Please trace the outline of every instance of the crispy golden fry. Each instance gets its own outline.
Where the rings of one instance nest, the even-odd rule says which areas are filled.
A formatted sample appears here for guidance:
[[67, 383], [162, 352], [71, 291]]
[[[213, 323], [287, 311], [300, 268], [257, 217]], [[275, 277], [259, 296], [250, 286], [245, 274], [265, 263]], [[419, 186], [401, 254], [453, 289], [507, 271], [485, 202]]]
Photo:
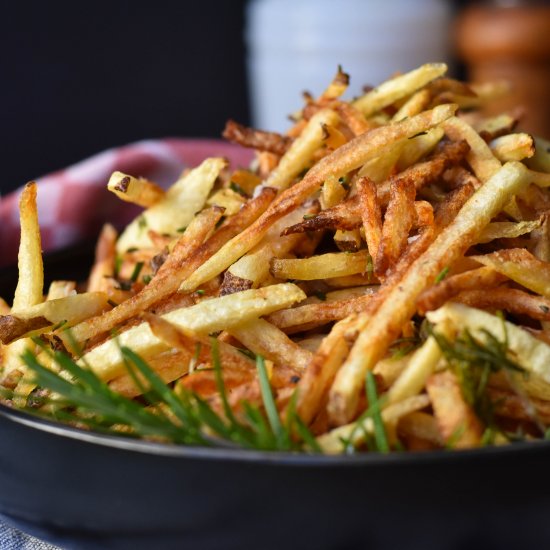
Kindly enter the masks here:
[[481, 118], [477, 117], [470, 123], [486, 142], [504, 135], [510, 134], [514, 129], [518, 122], [518, 119], [509, 114], [505, 113], [491, 118]]
[[419, 297], [417, 301], [417, 309], [420, 314], [424, 315], [427, 311], [431, 311], [439, 308], [446, 302], [464, 291], [476, 289], [484, 289], [491, 288], [505, 281], [507, 278], [490, 267], [482, 267], [454, 275], [447, 278], [432, 287], [425, 290]]
[[353, 253], [329, 253], [310, 257], [303, 259], [284, 259], [272, 258], [270, 270], [272, 275], [279, 279], [312, 280], [351, 275], [359, 273], [363, 273], [367, 271], [368, 254], [365, 250]]
[[229, 329], [229, 333], [236, 338], [250, 350], [254, 353], [272, 361], [273, 363], [295, 369], [299, 373], [303, 372], [312, 360], [312, 353], [302, 348], [291, 340], [286, 334], [264, 319], [257, 319], [236, 327]]
[[190, 223], [196, 212], [201, 210], [220, 172], [227, 162], [221, 158], [211, 158], [204, 161], [201, 165], [187, 173], [168, 189], [163, 199], [146, 210], [126, 227], [117, 242], [117, 252], [122, 253], [131, 248], [142, 248], [151, 246], [148, 230], [152, 229], [160, 233], [175, 235]]
[[19, 205], [21, 229], [21, 235], [18, 259], [18, 268], [19, 276], [12, 307], [13, 312], [35, 305], [43, 301], [43, 288], [44, 280], [41, 247], [41, 241], [36, 200], [37, 188], [36, 183], [31, 182], [24, 187], [20, 197]]
[[363, 134], [374, 127], [370, 124], [369, 124], [362, 113], [350, 104], [345, 102], [339, 104], [336, 108], [336, 110], [344, 124], [346, 124], [352, 133], [356, 136]]
[[426, 385], [442, 437], [446, 442], [451, 443], [456, 448], [466, 448], [475, 447], [480, 444], [483, 428], [472, 409], [466, 402], [462, 394], [458, 380], [452, 372], [447, 370], [433, 375], [429, 378]]
[[357, 188], [359, 200], [360, 210], [368, 250], [372, 258], [376, 258], [382, 237], [382, 226], [381, 209], [378, 200], [376, 187], [373, 181], [365, 177], [357, 180]]
[[323, 183], [329, 175], [333, 174], [339, 177], [361, 166], [368, 160], [374, 157], [379, 149], [397, 141], [417, 134], [439, 124], [451, 116], [455, 111], [455, 105], [442, 105], [431, 111], [427, 111], [404, 121], [370, 131], [357, 137], [318, 162], [301, 181], [280, 195], [260, 218], [219, 250], [217, 254], [203, 264], [184, 283], [180, 290], [192, 290], [221, 272], [256, 245], [263, 237], [272, 224], [300, 204]]
[[232, 120], [228, 120], [222, 135], [225, 139], [241, 145], [245, 147], [253, 148], [262, 151], [267, 151], [279, 155], [284, 155], [293, 142], [292, 138], [273, 132], [269, 132], [253, 129], [240, 124]]
[[353, 229], [351, 230], [336, 230], [334, 237], [334, 241], [337, 247], [340, 251], [347, 252], [358, 252], [362, 245], [362, 240], [360, 232], [358, 229]]
[[456, 117], [453, 117], [445, 122], [443, 126], [446, 134], [454, 141], [459, 141], [463, 140], [467, 141], [471, 151], [467, 155], [467, 161], [473, 170], [476, 176], [481, 182], [485, 182], [497, 172], [501, 168], [501, 164], [489, 147], [474, 129], [464, 121]]
[[64, 298], [71, 295], [76, 294], [76, 281], [68, 281], [58, 280], [56, 281], [51, 281], [46, 298], [46, 300], [52, 300], [60, 298]]
[[[217, 298], [204, 300], [192, 306], [174, 310], [161, 316], [183, 330], [187, 329], [203, 335], [235, 326], [286, 307], [305, 298], [304, 293], [295, 285], [288, 283], [255, 290], [249, 290]], [[166, 344], [153, 334], [148, 323], [141, 323], [122, 332], [116, 340], [110, 339], [87, 352], [82, 359], [104, 380], [109, 380], [122, 374], [124, 369], [120, 346], [127, 346], [147, 359], [166, 350]], [[66, 336], [62, 332], [60, 336], [66, 340]]]
[[107, 185], [107, 189], [115, 194], [119, 198], [127, 202], [133, 203], [143, 207], [148, 208], [160, 202], [165, 196], [165, 191], [155, 183], [143, 178], [137, 178], [115, 170], [111, 176]]
[[345, 93], [349, 84], [350, 78], [348, 74], [344, 72], [341, 66], [338, 66], [337, 72], [333, 79], [329, 85], [323, 92], [319, 100], [320, 102], [333, 100], [338, 98]]
[[468, 248], [495, 214], [501, 211], [505, 203], [528, 183], [528, 174], [524, 166], [518, 163], [507, 163], [493, 178], [489, 179], [464, 206], [453, 221], [437, 238], [427, 251], [419, 257], [413, 265], [397, 283], [389, 290], [380, 306], [362, 331], [345, 363], [338, 372], [332, 388], [328, 407], [333, 421], [342, 424], [351, 418], [357, 406], [358, 398], [365, 372], [373, 367], [383, 355], [390, 344], [397, 336], [402, 326], [414, 314], [416, 298], [435, 278], [447, 263], [451, 263]]
[[395, 114], [392, 119], [392, 121], [399, 121], [418, 114], [424, 110], [429, 104], [431, 96], [430, 89], [424, 88], [412, 95], [401, 107]]
[[535, 152], [535, 147], [533, 137], [525, 133], [518, 133], [514, 134], [510, 134], [494, 139], [489, 145], [492, 152], [496, 158], [502, 162], [514, 161], [519, 161], [533, 156]]
[[444, 74], [447, 70], [447, 66], [443, 63], [432, 63], [423, 66], [410, 72], [387, 81], [370, 91], [360, 98], [353, 102], [353, 106], [360, 111], [367, 117], [400, 99], [413, 93], [428, 83]]
[[224, 188], [219, 190], [206, 201], [206, 204], [223, 208], [225, 216], [232, 216], [238, 213], [246, 201], [246, 199], [240, 194], [228, 188]]
[[408, 139], [405, 144], [399, 160], [397, 164], [397, 171], [400, 172], [407, 168], [408, 168], [433, 151], [433, 150], [444, 136], [444, 130], [440, 126], [427, 130], [426, 133], [418, 133], [414, 139]]
[[491, 223], [484, 229], [479, 238], [479, 243], [486, 243], [496, 239], [505, 238], [515, 238], [532, 232], [541, 227], [543, 220], [544, 219], [540, 218], [539, 219], [530, 221], [512, 222], [495, 222]]
[[365, 310], [377, 288], [376, 286], [367, 287], [366, 292], [359, 296], [355, 296], [351, 298], [333, 301], [328, 300], [324, 302], [302, 305], [295, 308], [280, 311], [270, 315], [267, 319], [276, 326], [289, 332], [295, 332], [300, 331], [303, 326], [307, 326], [311, 324], [315, 326], [325, 324], [328, 322], [342, 319], [354, 313], [358, 313]]
[[523, 286], [528, 289], [542, 295], [550, 298], [550, 264], [535, 257], [527, 249], [503, 249], [490, 254], [473, 256], [470, 258], [476, 261], [491, 268]]
[[414, 204], [416, 192], [414, 181], [407, 178], [393, 179], [390, 191], [390, 199], [385, 215], [379, 247], [374, 258], [374, 272], [379, 277], [395, 264], [407, 245], [407, 240], [415, 219], [416, 213]]
[[526, 161], [527, 166], [533, 170], [545, 173], [550, 173], [550, 141], [537, 137], [534, 138], [535, 144], [535, 154]]

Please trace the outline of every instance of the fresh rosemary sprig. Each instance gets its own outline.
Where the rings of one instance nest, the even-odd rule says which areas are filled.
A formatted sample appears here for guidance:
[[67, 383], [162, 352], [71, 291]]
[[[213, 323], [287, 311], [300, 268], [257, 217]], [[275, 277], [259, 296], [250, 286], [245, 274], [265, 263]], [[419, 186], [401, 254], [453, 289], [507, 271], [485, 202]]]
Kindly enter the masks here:
[[[49, 401], [54, 407], [56, 419], [76, 425], [83, 425], [104, 432], [189, 445], [237, 445], [249, 449], [298, 451], [304, 449], [304, 442], [311, 451], [319, 451], [314, 438], [295, 411], [295, 396], [291, 399], [285, 424], [281, 422], [272, 392], [263, 357], [256, 358], [262, 401], [261, 407], [244, 401], [242, 418], [238, 417], [230, 406], [223, 378], [217, 339], [211, 338], [212, 362], [223, 413], [219, 413], [211, 404], [193, 392], [180, 388], [176, 391], [166, 384], [141, 357], [127, 347], [120, 347], [127, 370], [142, 394], [141, 402], [127, 398], [113, 391], [86, 365], [81, 366], [65, 353], [52, 350], [37, 338], [36, 342], [55, 362], [60, 372], [47, 369], [29, 349], [24, 353], [23, 359], [35, 376], [36, 383], [57, 396]], [[28, 410], [34, 414], [51, 414], [36, 409]]]
[[503, 370], [526, 374], [523, 368], [510, 358], [507, 336], [501, 341], [486, 329], [482, 329], [484, 341], [474, 337], [469, 330], [464, 330], [452, 343], [444, 335], [435, 331], [431, 331], [445, 358], [450, 367], [456, 375], [460, 384], [463, 396], [466, 401], [474, 410], [477, 416], [489, 430], [483, 439], [488, 444], [494, 439], [494, 435], [502, 432], [495, 423], [495, 404], [490, 398], [486, 391], [490, 375]]

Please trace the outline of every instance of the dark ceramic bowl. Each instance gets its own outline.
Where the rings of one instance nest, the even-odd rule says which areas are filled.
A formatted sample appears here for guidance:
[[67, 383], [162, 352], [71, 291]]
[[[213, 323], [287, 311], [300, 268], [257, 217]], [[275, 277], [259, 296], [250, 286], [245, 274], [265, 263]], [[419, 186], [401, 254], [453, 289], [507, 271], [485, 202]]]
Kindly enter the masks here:
[[[171, 446], [85, 432], [40, 419], [0, 406], [0, 515], [26, 531], [67, 548], [104, 549], [237, 549], [440, 549], [499, 549], [550, 548], [550, 441], [468, 451], [417, 452], [387, 455], [319, 456]], [[0, 296], [14, 281], [6, 275], [1, 281]], [[48, 272], [52, 274], [59, 256], [48, 260]]]

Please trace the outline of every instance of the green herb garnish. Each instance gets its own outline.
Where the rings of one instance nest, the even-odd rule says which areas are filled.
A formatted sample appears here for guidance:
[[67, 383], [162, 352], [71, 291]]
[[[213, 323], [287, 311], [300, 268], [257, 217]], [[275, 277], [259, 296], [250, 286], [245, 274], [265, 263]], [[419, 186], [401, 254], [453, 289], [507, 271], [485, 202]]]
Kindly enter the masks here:
[[444, 280], [447, 275], [449, 271], [449, 267], [447, 266], [438, 274], [434, 281], [434, 284], [438, 284]]
[[136, 282], [142, 269], [144, 265], [143, 261], [136, 263], [130, 279], [132, 282]]

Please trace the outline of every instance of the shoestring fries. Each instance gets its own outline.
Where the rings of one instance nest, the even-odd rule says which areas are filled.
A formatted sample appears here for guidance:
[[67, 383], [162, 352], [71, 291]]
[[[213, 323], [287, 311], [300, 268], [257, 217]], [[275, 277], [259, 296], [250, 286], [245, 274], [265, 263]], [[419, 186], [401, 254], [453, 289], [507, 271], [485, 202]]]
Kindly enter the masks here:
[[485, 115], [485, 107], [508, 90], [506, 83], [466, 84], [447, 77], [444, 63], [432, 63], [388, 80], [353, 100], [344, 99], [350, 77], [340, 68], [321, 96], [304, 95], [305, 104], [293, 114], [293, 124], [285, 135], [227, 122], [223, 137], [257, 152], [251, 167], [235, 169], [223, 158], [213, 157], [185, 172], [167, 191], [136, 174], [113, 173], [106, 190], [144, 209], [119, 235], [113, 224], [103, 227], [87, 285], [68, 280], [54, 282], [45, 297], [35, 183], [27, 185], [20, 196], [21, 236], [18, 286], [11, 306], [1, 301], [0, 330], [3, 395], [10, 404], [66, 419], [73, 424], [176, 443], [207, 444], [223, 440], [250, 448], [335, 453], [465, 448], [545, 438], [550, 431], [550, 170], [548, 141], [522, 132], [518, 114]]

